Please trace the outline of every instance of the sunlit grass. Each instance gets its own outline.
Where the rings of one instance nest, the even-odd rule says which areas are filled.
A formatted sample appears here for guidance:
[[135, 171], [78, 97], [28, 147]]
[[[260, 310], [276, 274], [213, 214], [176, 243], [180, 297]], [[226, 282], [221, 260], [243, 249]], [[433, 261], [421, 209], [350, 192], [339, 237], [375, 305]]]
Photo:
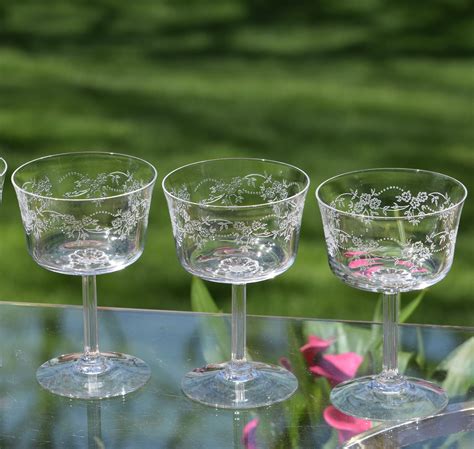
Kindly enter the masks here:
[[[465, 55], [436, 57], [430, 43], [425, 54], [411, 34], [402, 45], [417, 49], [416, 57], [408, 51], [378, 51], [369, 19], [371, 13], [377, 26], [387, 18], [370, 2], [334, 7], [334, 14], [313, 23], [292, 15], [286, 20], [259, 17], [246, 2], [128, 2], [98, 2], [88, 6], [49, 0], [50, 9], [33, 1], [9, 2], [3, 20], [3, 43], [0, 47], [0, 152], [13, 168], [34, 157], [57, 152], [99, 149], [135, 154], [156, 164], [161, 179], [169, 170], [186, 163], [207, 158], [238, 156], [264, 157], [290, 162], [306, 170], [312, 181], [305, 211], [299, 255], [293, 268], [277, 279], [249, 287], [249, 313], [352, 319], [371, 319], [377, 295], [348, 288], [334, 277], [327, 266], [323, 236], [313, 191], [319, 183], [331, 175], [350, 170], [382, 166], [406, 166], [444, 172], [462, 180], [473, 190], [474, 142], [472, 95], [474, 90], [473, 59]], [[141, 259], [126, 270], [99, 278], [99, 302], [103, 305], [189, 310], [189, 278], [176, 259], [165, 201], [158, 182], [155, 190], [146, 250]], [[7, 185], [0, 214], [2, 232], [0, 266], [0, 299], [9, 300], [80, 303], [79, 279], [50, 273], [35, 265], [26, 252], [14, 191]], [[447, 278], [429, 290], [413, 321], [453, 324], [472, 324], [472, 250], [474, 239], [474, 208], [469, 200], [464, 209], [454, 265]], [[220, 306], [229, 311], [228, 286], [209, 286]], [[400, 23], [389, 24], [396, 30]]]

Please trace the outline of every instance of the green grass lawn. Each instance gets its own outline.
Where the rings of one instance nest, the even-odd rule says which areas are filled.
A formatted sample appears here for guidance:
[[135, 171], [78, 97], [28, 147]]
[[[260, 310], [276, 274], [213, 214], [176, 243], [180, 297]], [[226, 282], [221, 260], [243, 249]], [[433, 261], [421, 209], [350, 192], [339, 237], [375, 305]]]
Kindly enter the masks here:
[[[108, 150], [136, 155], [156, 164], [161, 180], [168, 171], [183, 164], [208, 158], [236, 156], [262, 157], [289, 162], [306, 170], [313, 182], [306, 203], [299, 253], [295, 265], [281, 277], [249, 287], [248, 313], [350, 319], [371, 319], [377, 295], [351, 289], [336, 279], [327, 266], [321, 222], [314, 195], [315, 187], [329, 176], [356, 169], [386, 166], [411, 167], [440, 171], [460, 179], [473, 192], [474, 146], [474, 31], [470, 2], [440, 0], [426, 13], [418, 7], [408, 15], [409, 3], [401, 0], [396, 7], [374, 0], [333, 5], [328, 1], [303, 2], [299, 9], [289, 8], [286, 2], [240, 1], [228, 0], [220, 2], [192, 1], [18, 1], [7, 0], [0, 9], [0, 154], [8, 160], [11, 169], [33, 158], [53, 153], [83, 150]], [[126, 270], [99, 278], [99, 305], [189, 310], [190, 277], [177, 262], [164, 195], [158, 182], [154, 192], [146, 250], [140, 260]], [[0, 300], [80, 304], [80, 279], [47, 272], [36, 265], [27, 254], [17, 204], [9, 181], [0, 212]], [[444, 281], [431, 288], [411, 321], [463, 325], [473, 325], [474, 205], [469, 196], [463, 212], [453, 268]], [[229, 311], [230, 288], [215, 284], [208, 286], [222, 308]]]

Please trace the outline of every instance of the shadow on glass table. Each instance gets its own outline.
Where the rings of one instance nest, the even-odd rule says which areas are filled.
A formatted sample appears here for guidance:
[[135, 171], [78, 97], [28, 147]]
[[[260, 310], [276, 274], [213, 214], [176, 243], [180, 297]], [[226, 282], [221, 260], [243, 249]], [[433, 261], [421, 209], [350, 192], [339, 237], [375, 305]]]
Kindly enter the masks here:
[[[140, 390], [127, 396], [99, 401], [83, 401], [56, 396], [42, 389], [36, 381], [35, 371], [44, 361], [61, 354], [82, 350], [82, 312], [80, 307], [43, 306], [2, 303], [0, 307], [0, 449], [42, 448], [183, 449], [335, 449], [349, 440], [352, 448], [383, 448], [404, 447], [394, 445], [394, 435], [402, 436], [423, 426], [450, 430], [432, 419], [392, 427], [375, 423], [351, 423], [349, 431], [344, 421], [330, 419], [329, 393], [334, 379], [324, 373], [324, 363], [342, 354], [358, 354], [361, 361], [357, 374], [376, 373], [379, 367], [381, 351], [381, 333], [379, 324], [264, 317], [249, 317], [247, 348], [252, 358], [290, 368], [299, 380], [298, 392], [287, 401], [269, 407], [242, 411], [220, 410], [190, 401], [180, 392], [181, 377], [192, 368], [228, 359], [229, 316], [170, 312], [117, 309], [100, 309], [101, 347], [134, 354], [147, 362], [152, 370], [151, 380]], [[427, 449], [466, 449], [474, 447], [472, 429], [472, 407], [466, 416], [454, 414], [472, 397], [474, 332], [472, 328], [401, 325], [401, 365], [407, 373], [428, 377], [444, 386], [451, 396], [443, 420], [456, 416], [469, 421], [465, 431], [450, 435], [440, 434], [432, 441], [405, 447]], [[324, 349], [307, 353], [300, 349], [312, 342], [323, 342]], [[348, 439], [370, 427], [368, 433], [356, 439]]]

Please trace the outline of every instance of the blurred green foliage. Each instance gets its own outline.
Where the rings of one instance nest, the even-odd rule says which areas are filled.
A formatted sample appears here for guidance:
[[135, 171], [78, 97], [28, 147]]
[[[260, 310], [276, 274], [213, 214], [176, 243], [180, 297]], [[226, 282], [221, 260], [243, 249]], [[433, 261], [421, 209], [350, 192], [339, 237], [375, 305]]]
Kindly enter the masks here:
[[[318, 183], [332, 175], [355, 169], [385, 166], [415, 167], [444, 172], [461, 180], [473, 191], [474, 145], [473, 109], [474, 77], [474, 3], [469, 0], [436, 0], [426, 1], [350, 0], [343, 1], [233, 0], [139, 0], [132, 2], [121, 0], [3, 0], [0, 4], [0, 152], [8, 161], [11, 169], [32, 158], [48, 154], [86, 149], [101, 149], [137, 155], [157, 165], [161, 178], [170, 170], [185, 163], [208, 158], [235, 156], [263, 157], [290, 162], [306, 170], [313, 181], [307, 200], [299, 253], [294, 267], [274, 280], [249, 286], [249, 313], [348, 319], [371, 319], [377, 296], [345, 286], [328, 271], [320, 219], [313, 193]], [[99, 301], [100, 305], [190, 310], [190, 276], [181, 268], [175, 256], [167, 209], [159, 183], [154, 195], [146, 250], [141, 259], [124, 271], [99, 277]], [[1, 213], [0, 299], [50, 303], [80, 303], [80, 279], [47, 272], [34, 264], [26, 252], [17, 204], [11, 185], [6, 186]], [[431, 289], [411, 321], [466, 325], [473, 324], [474, 207], [469, 196], [462, 217], [454, 265], [447, 278]], [[215, 284], [209, 286], [221, 309], [230, 310], [230, 288]]]

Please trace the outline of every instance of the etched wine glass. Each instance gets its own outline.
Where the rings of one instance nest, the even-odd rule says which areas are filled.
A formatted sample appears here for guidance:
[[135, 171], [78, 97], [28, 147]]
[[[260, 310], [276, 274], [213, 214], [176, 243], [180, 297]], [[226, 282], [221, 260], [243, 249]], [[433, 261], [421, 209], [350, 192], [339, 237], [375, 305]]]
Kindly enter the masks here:
[[37, 380], [46, 389], [56, 394], [73, 398], [96, 399], [124, 395], [137, 389], [146, 383], [150, 376], [150, 369], [143, 361], [133, 356], [116, 352], [100, 352], [98, 342], [96, 275], [118, 271], [135, 262], [140, 256], [143, 250], [153, 187], [157, 176], [155, 168], [146, 161], [126, 155], [101, 152], [82, 152], [53, 155], [34, 160], [19, 167], [11, 177], [17, 194], [29, 253], [40, 266], [54, 272], [82, 277], [83, 301], [84, 352], [62, 355], [46, 362], [37, 371]]
[[3, 189], [4, 182], [7, 169], [7, 165], [6, 161], [2, 158], [0, 156], [0, 203], [2, 199]]
[[246, 355], [246, 284], [270, 279], [286, 271], [292, 264], [296, 255], [305, 198], [309, 184], [309, 178], [302, 170], [284, 163], [259, 159], [232, 158], [197, 162], [177, 169], [166, 176], [163, 181], [163, 187], [168, 203], [178, 258], [185, 269], [192, 274], [213, 282], [232, 284], [232, 345], [230, 362], [198, 368], [187, 374], [182, 381], [182, 390], [190, 399], [219, 408], [243, 409], [263, 406], [284, 400], [293, 394], [297, 387], [297, 380], [292, 373], [280, 367], [247, 360]]
[[321, 212], [330, 268], [336, 276], [349, 285], [359, 289], [383, 293], [383, 371], [378, 375], [358, 378], [338, 385], [331, 391], [331, 402], [345, 414], [378, 421], [405, 420], [430, 415], [444, 408], [448, 401], [447, 395], [439, 386], [421, 379], [406, 377], [399, 373], [397, 364], [398, 336], [397, 324], [399, 293], [426, 288], [438, 282], [446, 276], [452, 264], [459, 221], [467, 190], [460, 182], [446, 175], [416, 169], [371, 169], [343, 174], [325, 181], [317, 188], [316, 195]]

